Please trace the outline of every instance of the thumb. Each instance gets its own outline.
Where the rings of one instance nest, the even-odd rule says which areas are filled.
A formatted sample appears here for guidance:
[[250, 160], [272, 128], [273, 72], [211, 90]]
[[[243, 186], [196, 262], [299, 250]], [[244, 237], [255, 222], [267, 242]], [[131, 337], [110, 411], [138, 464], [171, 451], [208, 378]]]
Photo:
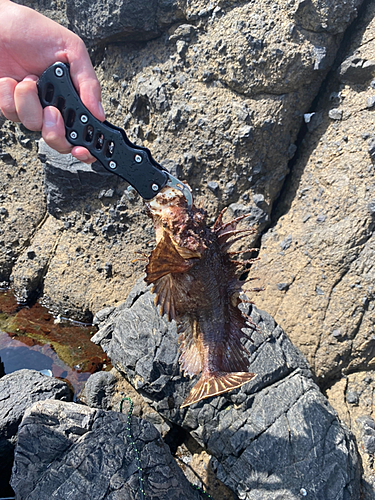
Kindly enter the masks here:
[[101, 121], [105, 121], [105, 116], [101, 101], [101, 89], [100, 84], [97, 78], [88, 53], [84, 44], [81, 39], [77, 37], [78, 40], [77, 47], [67, 52], [67, 56], [70, 67], [70, 74], [74, 85], [78, 92], [83, 103], [94, 116]]

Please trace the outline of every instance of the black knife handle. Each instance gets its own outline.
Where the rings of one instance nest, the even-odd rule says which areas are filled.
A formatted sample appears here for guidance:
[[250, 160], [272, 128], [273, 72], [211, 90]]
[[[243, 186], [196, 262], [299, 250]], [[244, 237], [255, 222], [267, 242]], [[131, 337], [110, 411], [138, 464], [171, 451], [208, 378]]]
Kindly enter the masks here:
[[153, 159], [149, 150], [131, 143], [123, 130], [105, 121], [101, 122], [93, 116], [83, 104], [71, 81], [68, 64], [57, 62], [48, 68], [41, 76], [37, 83], [39, 98], [43, 108], [47, 106], [53, 106], [59, 109], [64, 120], [67, 140], [74, 146], [82, 146], [88, 149], [93, 156], [109, 171], [120, 176], [135, 188], [143, 199], [150, 200], [167, 184], [168, 178], [167, 171]]

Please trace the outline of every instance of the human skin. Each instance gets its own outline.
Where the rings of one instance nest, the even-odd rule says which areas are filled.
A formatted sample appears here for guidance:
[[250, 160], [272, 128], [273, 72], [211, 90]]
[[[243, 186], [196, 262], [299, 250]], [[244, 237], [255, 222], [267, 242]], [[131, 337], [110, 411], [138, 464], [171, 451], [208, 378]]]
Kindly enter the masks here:
[[63, 154], [71, 153], [79, 160], [90, 164], [96, 160], [85, 147], [72, 147], [66, 139], [63, 119], [57, 108], [50, 106], [43, 110], [38, 97], [36, 82], [45, 69], [57, 61], [69, 64], [72, 80], [84, 104], [96, 118], [102, 121], [106, 118], [101, 103], [101, 90], [84, 43], [77, 35], [55, 22], [27, 7], [16, 4], [8, 0], [0, 0], [0, 17], [1, 21], [0, 38], [0, 109], [5, 117], [11, 121], [22, 122], [25, 127], [33, 131], [41, 131], [43, 138], [49, 146]]

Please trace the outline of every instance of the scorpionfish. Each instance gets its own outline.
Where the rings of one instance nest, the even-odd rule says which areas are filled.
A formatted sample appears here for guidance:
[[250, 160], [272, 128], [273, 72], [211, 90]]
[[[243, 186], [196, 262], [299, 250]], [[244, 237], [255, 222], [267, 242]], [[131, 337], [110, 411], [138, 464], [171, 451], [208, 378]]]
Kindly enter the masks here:
[[167, 186], [152, 201], [145, 203], [152, 218], [156, 236], [156, 246], [150, 255], [146, 270], [146, 282], [153, 285], [152, 290], [155, 294], [155, 305], [160, 307], [160, 315], [166, 315], [169, 321], [173, 319], [177, 322], [179, 337], [180, 363], [185, 376], [202, 375], [181, 406], [182, 408], [207, 398], [221, 394], [239, 387], [253, 379], [257, 375], [249, 372], [249, 353], [243, 345], [241, 339], [250, 337], [241, 330], [247, 326], [248, 318], [244, 317], [238, 307], [243, 283], [238, 278], [237, 268], [240, 262], [231, 260], [230, 248], [232, 243], [252, 232], [252, 229], [237, 229], [238, 222], [242, 217], [224, 224], [220, 215], [212, 228], [206, 226], [206, 212], [201, 208], [193, 207], [189, 208], [185, 198], [179, 190]]

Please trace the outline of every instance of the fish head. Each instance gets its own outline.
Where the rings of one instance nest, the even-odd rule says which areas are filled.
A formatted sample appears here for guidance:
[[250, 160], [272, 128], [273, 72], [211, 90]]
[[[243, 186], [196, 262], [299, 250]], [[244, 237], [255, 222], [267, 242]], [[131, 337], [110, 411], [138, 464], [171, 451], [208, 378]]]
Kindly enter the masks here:
[[169, 230], [172, 234], [174, 233], [173, 228], [177, 226], [182, 226], [186, 219], [189, 208], [187, 200], [181, 190], [172, 187], [166, 186], [150, 201], [145, 203], [149, 214], [153, 220], [156, 236], [156, 241], [158, 242], [162, 236], [162, 234], [165, 229]]

